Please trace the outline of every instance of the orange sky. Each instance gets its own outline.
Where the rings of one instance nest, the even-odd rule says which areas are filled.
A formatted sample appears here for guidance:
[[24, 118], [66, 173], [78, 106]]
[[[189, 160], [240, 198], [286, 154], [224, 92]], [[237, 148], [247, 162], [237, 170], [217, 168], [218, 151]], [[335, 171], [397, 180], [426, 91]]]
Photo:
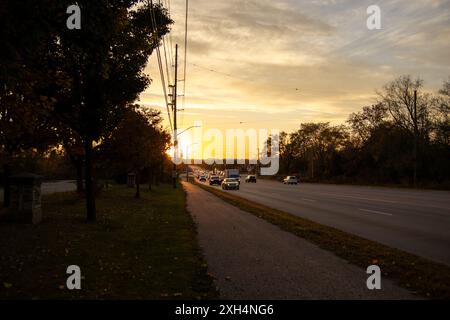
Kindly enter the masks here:
[[[190, 5], [186, 92], [185, 103], [179, 97], [179, 106], [185, 110], [179, 113], [179, 128], [187, 128], [197, 120], [202, 120], [204, 129], [215, 128], [222, 130], [229, 128], [261, 128], [293, 131], [303, 122], [318, 121], [345, 122], [349, 114], [375, 102], [375, 91], [399, 75], [409, 74], [423, 78], [427, 89], [436, 91], [450, 74], [450, 0], [401, 0], [377, 1], [382, 13], [382, 30], [369, 31], [366, 26], [366, 9], [373, 1], [328, 0], [294, 1], [251, 0], [247, 1], [191, 0]], [[166, 116], [165, 107], [156, 59], [154, 54], [147, 69], [154, 82], [141, 96], [141, 104], [161, 109]], [[171, 35], [173, 44], [180, 43], [181, 79], [184, 53], [184, 0], [171, 0], [171, 14], [175, 22]]]

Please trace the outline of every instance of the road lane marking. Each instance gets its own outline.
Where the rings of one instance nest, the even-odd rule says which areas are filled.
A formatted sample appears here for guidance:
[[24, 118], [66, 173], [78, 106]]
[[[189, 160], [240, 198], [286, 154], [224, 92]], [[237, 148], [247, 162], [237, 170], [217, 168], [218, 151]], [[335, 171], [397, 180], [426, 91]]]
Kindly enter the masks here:
[[353, 196], [338, 194], [323, 193], [321, 194], [326, 195], [338, 197], [350, 198], [354, 199], [371, 201], [375, 201], [389, 203], [400, 204], [400, 202], [391, 200], [378, 199], [362, 197], [358, 196]]
[[364, 209], [360, 209], [358, 210], [363, 211], [365, 212], [377, 214], [382, 215], [389, 216], [393, 216], [393, 214], [383, 212], [379, 211]]
[[318, 200], [310, 199], [303, 198], [300, 200], [304, 201], [311, 202], [315, 202]]

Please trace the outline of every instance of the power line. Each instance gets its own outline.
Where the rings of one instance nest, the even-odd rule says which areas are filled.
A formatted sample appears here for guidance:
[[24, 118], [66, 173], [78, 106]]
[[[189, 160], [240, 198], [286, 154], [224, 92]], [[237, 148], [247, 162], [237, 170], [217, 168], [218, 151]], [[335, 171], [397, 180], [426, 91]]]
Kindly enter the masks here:
[[170, 113], [168, 98], [165, 81], [164, 74], [164, 72], [162, 64], [160, 51], [158, 46], [157, 50], [157, 54], [158, 62], [161, 78], [161, 80], [163, 91], [166, 104], [166, 108], [171, 129], [173, 131], [172, 121]]
[[178, 44], [176, 44], [175, 51], [175, 65], [174, 82], [172, 94], [172, 104], [174, 116], [174, 154], [173, 171], [173, 187], [176, 188], [177, 180], [177, 167], [176, 162], [178, 155], [178, 142], [177, 135], [178, 137], [177, 126], [177, 93], [178, 71]]
[[[184, 46], [184, 69], [183, 73], [184, 77], [183, 82], [183, 93], [182, 102], [183, 110], [185, 109], [186, 93], [187, 72], [186, 74], [187, 66], [187, 60], [188, 40], [188, 20], [189, 4], [189, 0], [186, 0], [185, 3], [186, 3], [185, 14], [185, 25]], [[182, 113], [181, 121], [182, 125], [184, 121], [184, 113]]]
[[160, 38], [159, 40], [158, 30], [155, 17], [154, 10], [153, 2], [154, 1], [150, 0], [151, 10], [151, 17], [154, 28], [153, 28], [156, 35], [156, 38], [158, 42], [158, 47], [156, 48], [157, 54], [158, 65], [160, 73], [162, 86], [168, 115], [170, 127], [171, 127], [171, 131], [173, 131], [172, 121], [170, 113], [168, 98], [167, 94], [165, 81], [164, 72], [162, 64], [161, 53], [160, 54], [159, 44]]
[[[169, 84], [171, 81], [170, 73], [169, 68], [169, 64], [171, 69], [173, 67], [173, 63], [171, 55], [171, 47], [170, 49], [171, 44], [170, 43], [166, 45], [166, 36], [165, 34], [162, 38], [164, 50], [165, 63], [167, 76], [168, 82]], [[170, 19], [170, 11], [167, 2], [167, 0], [164, 0], [164, 4], [162, 4], [161, 0], [157, 0], [160, 5], [164, 5], [168, 13]], [[165, 48], [169, 45], [169, 49]]]
[[169, 68], [169, 64], [167, 59], [166, 44], [165, 38], [164, 36], [162, 37], [164, 53], [164, 57], [166, 69], [168, 83], [170, 83], [171, 82]]
[[244, 79], [230, 74], [219, 71], [216, 70], [211, 68], [202, 66], [195, 63], [188, 63], [191, 65], [210, 72], [223, 75], [228, 77], [237, 79], [243, 81], [248, 81], [248, 79]]
[[[171, 65], [174, 66], [175, 61], [174, 63], [173, 46], [172, 35], [170, 32], [168, 37], [169, 41], [169, 52], [171, 61]], [[170, 19], [171, 15], [171, 4], [170, 0], [167, 0], [167, 6], [169, 17]]]
[[[195, 63], [188, 63], [191, 65], [210, 72], [222, 75], [235, 79], [249, 83], [258, 84], [262, 85], [261, 84], [261, 82], [259, 83], [256, 81], [252, 81], [248, 79], [246, 79], [227, 73], [219, 71], [216, 70], [209, 67], [205, 67], [197, 64]], [[274, 86], [278, 86], [286, 88], [286, 86], [281, 84], [279, 85], [271, 83], [266, 85]], [[295, 88], [291, 87], [292, 88], [287, 88], [289, 89], [297, 91], [300, 91], [299, 88]]]

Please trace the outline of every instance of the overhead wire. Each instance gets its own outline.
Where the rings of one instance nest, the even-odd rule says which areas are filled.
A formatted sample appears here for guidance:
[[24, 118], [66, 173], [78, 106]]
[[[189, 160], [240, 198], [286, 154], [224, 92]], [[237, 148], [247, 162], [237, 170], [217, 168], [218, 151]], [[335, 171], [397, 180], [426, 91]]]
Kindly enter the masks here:
[[173, 127], [172, 122], [169, 105], [164, 74], [164, 71], [159, 47], [160, 45], [159, 40], [160, 42], [156, 20], [154, 10], [153, 2], [154, 1], [150, 0], [151, 10], [151, 17], [154, 31], [156, 38], [158, 42], [158, 45], [156, 49], [157, 53], [158, 66], [159, 68], [161, 79], [161, 83], [163, 90], [166, 106], [169, 122], [172, 133], [173, 131]]
[[[183, 75], [184, 73], [183, 82], [183, 90], [182, 103], [182, 107], [183, 111], [185, 110], [186, 97], [187, 67], [187, 60], [188, 40], [188, 22], [189, 4], [189, 0], [185, 0], [185, 15], [184, 46], [184, 68]], [[181, 122], [183, 125], [184, 121], [184, 111], [181, 117]]]
[[[263, 85], [263, 83], [261, 82], [256, 81], [243, 78], [227, 73], [213, 69], [209, 67], [202, 66], [196, 63], [192, 63], [190, 62], [189, 64], [196, 67], [210, 72], [213, 73], [219, 74], [224, 76], [248, 83]], [[278, 86], [292, 90], [299, 91], [300, 91], [299, 88], [295, 88], [293, 87], [289, 88], [282, 84], [276, 84], [272, 83], [266, 85], [274, 86]]]
[[[170, 73], [169, 69], [171, 70], [172, 69], [174, 64], [172, 56], [172, 47], [171, 49], [172, 44], [171, 43], [166, 35], [162, 36], [164, 47], [164, 52], [166, 64], [166, 71], [168, 76], [168, 80], [169, 84], [171, 82], [170, 77], [171, 71]], [[164, 5], [167, 11], [169, 18], [171, 17], [170, 8], [167, 0], [164, 0]], [[159, 4], [161, 4], [161, 0], [159, 0]], [[168, 49], [166, 49], [166, 46], [168, 46]], [[166, 40], [167, 37], [167, 42]]]
[[[163, 45], [164, 59], [165, 65], [167, 77], [167, 81], [170, 85], [171, 79], [169, 70], [169, 62], [171, 65], [171, 62], [169, 61], [168, 63], [168, 60], [167, 55], [168, 57], [166, 41], [166, 37], [165, 34], [162, 38]], [[162, 4], [161, 0], [158, 0], [158, 4], [161, 6], [165, 6], [166, 8], [167, 1], [164, 1], [165, 4]], [[170, 59], [170, 57], [168, 58]]]
[[166, 70], [167, 76], [167, 80], [169, 84], [171, 82], [169, 68], [169, 62], [171, 61], [168, 62], [167, 56], [166, 43], [164, 35], [162, 38], [163, 44], [164, 57]]
[[218, 71], [214, 69], [207, 67], [202, 66], [195, 63], [189, 63], [189, 64], [198, 68], [203, 69], [210, 72], [223, 75], [228, 77], [237, 79], [243, 81], [248, 81], [248, 79], [241, 78], [224, 72]]
[[[172, 67], [174, 67], [175, 62], [174, 59], [173, 48], [172, 33], [169, 33], [168, 37], [169, 43], [169, 53]], [[171, 4], [170, 0], [167, 0], [167, 7], [169, 15], [170, 18], [171, 16]]]

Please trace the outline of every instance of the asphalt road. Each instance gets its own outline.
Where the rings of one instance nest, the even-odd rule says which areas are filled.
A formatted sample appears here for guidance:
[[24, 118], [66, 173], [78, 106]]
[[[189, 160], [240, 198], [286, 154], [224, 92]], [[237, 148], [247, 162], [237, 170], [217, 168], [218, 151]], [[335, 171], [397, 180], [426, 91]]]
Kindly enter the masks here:
[[227, 191], [256, 202], [348, 232], [440, 262], [450, 265], [450, 191], [436, 191], [357, 186], [313, 184], [285, 185], [279, 182], [259, 179], [256, 184], [247, 184], [242, 182], [240, 191]]
[[209, 193], [191, 184], [183, 183], [184, 187], [187, 192], [187, 209], [192, 214], [197, 226], [199, 242], [208, 264], [208, 272], [215, 277], [215, 282], [223, 299], [405, 299], [418, 298], [406, 290], [399, 288], [387, 279], [382, 279], [381, 290], [368, 290], [366, 284], [368, 276], [364, 270], [348, 263], [341, 258], [271, 224], [229, 204]]

